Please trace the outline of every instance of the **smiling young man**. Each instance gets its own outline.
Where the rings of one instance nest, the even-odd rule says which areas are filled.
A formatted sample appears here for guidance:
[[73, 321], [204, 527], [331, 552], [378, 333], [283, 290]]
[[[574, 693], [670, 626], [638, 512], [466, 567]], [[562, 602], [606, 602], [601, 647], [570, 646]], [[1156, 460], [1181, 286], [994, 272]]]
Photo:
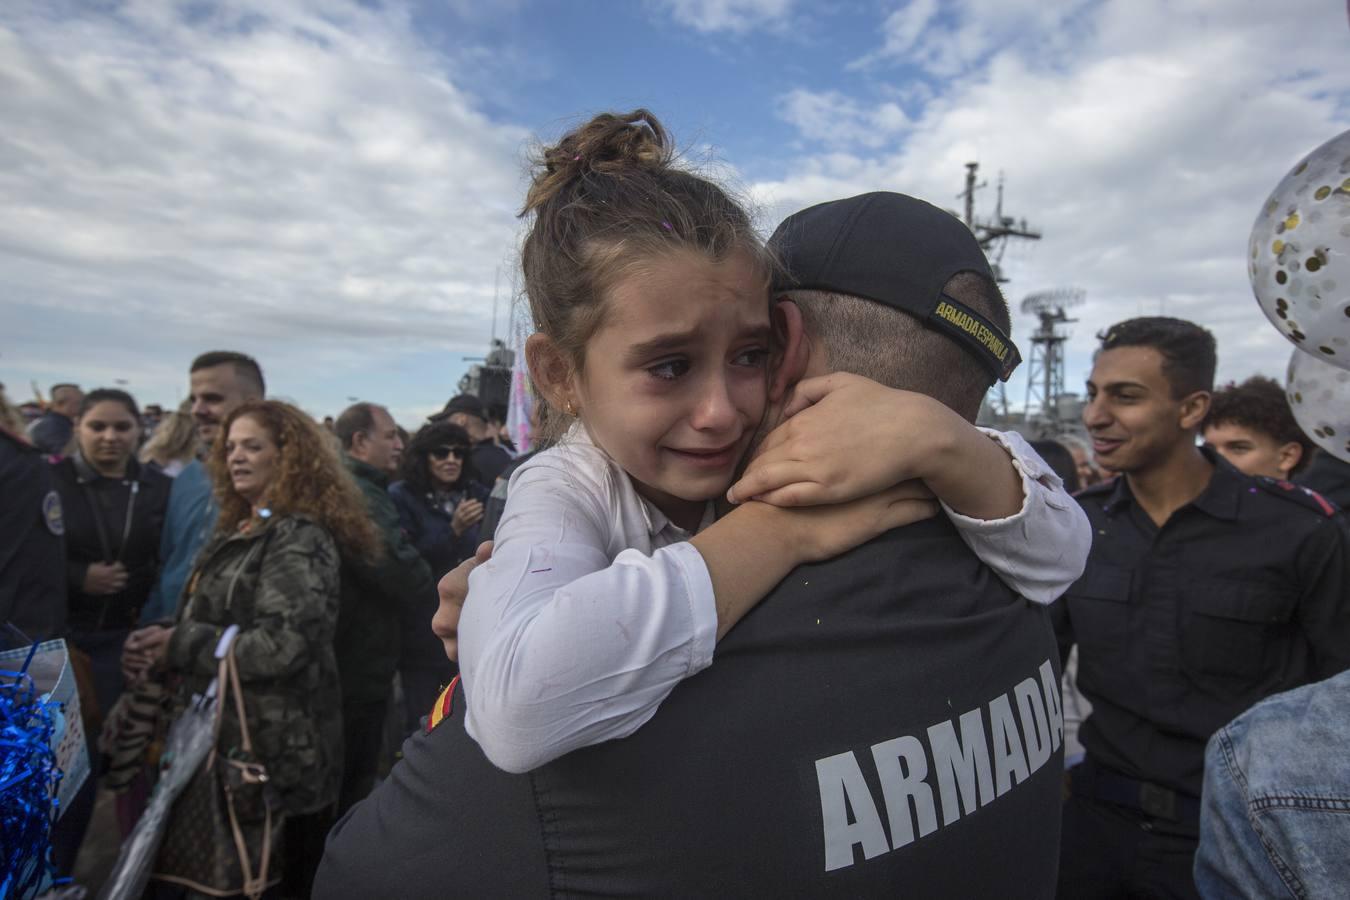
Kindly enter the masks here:
[[1083, 416], [1098, 463], [1122, 476], [1077, 495], [1094, 528], [1094, 542], [1085, 574], [1054, 607], [1062, 657], [1079, 645], [1078, 686], [1094, 707], [1079, 733], [1087, 758], [1071, 771], [1071, 795], [1064, 806], [1059, 891], [1060, 897], [1197, 896], [1190, 873], [1197, 840], [1204, 749], [1211, 734], [1263, 697], [1334, 675], [1350, 666], [1350, 605], [1346, 596], [1350, 539], [1344, 517], [1317, 495], [1281, 481], [1244, 476], [1211, 448], [1196, 446], [1197, 433], [1209, 410], [1216, 357], [1213, 336], [1192, 322], [1152, 316], [1122, 322], [1105, 331], [1090, 377]]

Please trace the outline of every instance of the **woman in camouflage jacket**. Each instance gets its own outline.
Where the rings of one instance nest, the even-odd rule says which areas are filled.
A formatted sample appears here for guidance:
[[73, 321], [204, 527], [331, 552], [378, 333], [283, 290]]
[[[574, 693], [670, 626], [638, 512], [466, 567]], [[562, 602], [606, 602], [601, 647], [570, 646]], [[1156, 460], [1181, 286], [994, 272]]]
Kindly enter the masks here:
[[[246, 403], [226, 419], [209, 461], [219, 512], [216, 534], [200, 554], [166, 652], [165, 666], [180, 678], [173, 709], [178, 712], [217, 675], [216, 647], [223, 633], [233, 624], [240, 628], [232, 644], [256, 757], [264, 764], [286, 817], [283, 867], [287, 889], [306, 896], [337, 798], [343, 757], [340, 685], [333, 646], [339, 601], [340, 554], [371, 560], [380, 554], [379, 536], [365, 515], [363, 496], [314, 422], [300, 410], [275, 400]], [[226, 755], [242, 741], [234, 703], [223, 705], [217, 750]]]

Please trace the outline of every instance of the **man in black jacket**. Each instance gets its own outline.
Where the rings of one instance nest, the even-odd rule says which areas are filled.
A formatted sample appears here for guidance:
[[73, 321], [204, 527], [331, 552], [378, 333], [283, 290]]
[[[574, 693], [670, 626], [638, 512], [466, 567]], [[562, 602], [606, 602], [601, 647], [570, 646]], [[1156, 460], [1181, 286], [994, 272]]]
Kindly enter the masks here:
[[365, 498], [369, 516], [383, 538], [383, 556], [374, 562], [344, 558], [338, 626], [334, 641], [343, 695], [344, 741], [344, 771], [339, 803], [340, 813], [370, 792], [376, 775], [389, 694], [399, 655], [399, 616], [401, 607], [413, 603], [431, 589], [431, 573], [424, 560], [404, 535], [395, 504], [387, 492], [391, 471], [396, 470], [403, 445], [395, 423], [386, 409], [369, 403], [358, 403], [345, 410], [337, 419], [336, 432], [347, 456], [348, 466]]
[[[713, 666], [680, 684], [648, 723], [631, 737], [577, 751], [524, 776], [494, 770], [464, 731], [462, 688], [447, 691], [387, 782], [333, 830], [314, 896], [358, 898], [396, 889], [403, 896], [525, 896], [605, 894], [703, 896], [1049, 896], [1055, 884], [1062, 731], [1055, 646], [1046, 612], [1015, 596], [970, 552], [945, 516], [891, 532], [832, 561], [798, 569], [722, 640]], [[1016, 359], [1007, 335], [1007, 312], [974, 237], [953, 217], [913, 198], [875, 193], [807, 210], [785, 221], [773, 239], [803, 291], [779, 306], [784, 383], [831, 370], [834, 358], [868, 359], [892, 385], [927, 392], [973, 413], [988, 385]]]

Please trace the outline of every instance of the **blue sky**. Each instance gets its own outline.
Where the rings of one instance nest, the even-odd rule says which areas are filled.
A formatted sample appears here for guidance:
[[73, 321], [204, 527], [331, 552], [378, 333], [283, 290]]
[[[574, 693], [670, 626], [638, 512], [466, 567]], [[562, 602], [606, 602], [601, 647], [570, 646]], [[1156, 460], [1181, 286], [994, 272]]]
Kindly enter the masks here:
[[[993, 182], [1004, 172], [1007, 208], [1044, 230], [1043, 241], [1009, 248], [1003, 262], [1013, 307], [1029, 292], [1072, 284], [1088, 291], [1069, 353], [1069, 385], [1082, 382], [1095, 330], [1123, 317], [1162, 310], [1203, 322], [1220, 337], [1220, 378], [1283, 373], [1289, 345], [1262, 318], [1246, 282], [1242, 252], [1259, 205], [1293, 161], [1350, 125], [1350, 28], [1340, 0], [1130, 0], [908, 0], [807, 3], [802, 0], [735, 0], [355, 2], [351, 0], [81, 3], [13, 0], [0, 6], [0, 363], [11, 397], [25, 399], [29, 382], [77, 381], [89, 388], [124, 378], [142, 402], [172, 403], [186, 391], [186, 363], [203, 349], [245, 349], [261, 359], [273, 391], [320, 415], [338, 412], [352, 395], [388, 404], [409, 425], [453, 394], [467, 357], [485, 351], [499, 295], [499, 331], [507, 335], [528, 150], [600, 110], [650, 107], [672, 130], [691, 160], [746, 195], [766, 233], [795, 208], [872, 189], [902, 190], [955, 209], [966, 161], [979, 161], [991, 185], [980, 194], [980, 211], [992, 212]], [[1014, 335], [1026, 355], [1030, 319], [1015, 316]], [[1025, 386], [1015, 377], [1009, 396], [1017, 405]]]

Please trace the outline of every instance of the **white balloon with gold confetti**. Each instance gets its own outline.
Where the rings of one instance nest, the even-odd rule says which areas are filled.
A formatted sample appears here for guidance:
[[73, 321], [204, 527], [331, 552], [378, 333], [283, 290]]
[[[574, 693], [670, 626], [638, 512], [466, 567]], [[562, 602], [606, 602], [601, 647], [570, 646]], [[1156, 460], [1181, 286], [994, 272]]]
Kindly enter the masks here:
[[1276, 328], [1300, 349], [1335, 366], [1350, 369], [1350, 130], [1323, 144], [1301, 161], [1282, 179], [1263, 206], [1254, 224], [1249, 245], [1249, 274], [1259, 305]]

